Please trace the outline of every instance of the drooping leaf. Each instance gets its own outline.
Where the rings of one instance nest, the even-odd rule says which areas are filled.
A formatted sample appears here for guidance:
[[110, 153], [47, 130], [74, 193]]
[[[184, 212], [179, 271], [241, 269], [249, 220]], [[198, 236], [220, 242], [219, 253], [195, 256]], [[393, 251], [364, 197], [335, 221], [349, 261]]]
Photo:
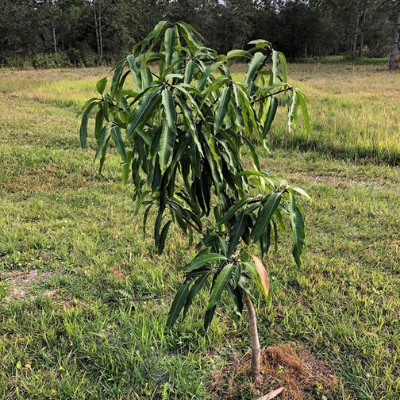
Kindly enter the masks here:
[[106, 125], [102, 130], [99, 140], [98, 139], [98, 144], [94, 159], [94, 161], [96, 160], [102, 151], [105, 145], [109, 129], [110, 128], [109, 125]]
[[165, 243], [169, 228], [172, 222], [172, 220], [169, 220], [164, 226], [161, 232], [160, 237], [158, 248], [158, 253], [160, 256], [163, 252], [165, 245]]
[[266, 58], [261, 52], [256, 52], [258, 53], [255, 53], [249, 65], [248, 69], [246, 73], [245, 81], [245, 85], [247, 86], [252, 82], [256, 75], [256, 72], [260, 69], [264, 62]]
[[214, 124], [214, 132], [217, 133], [221, 127], [224, 119], [228, 111], [228, 105], [230, 101], [232, 92], [232, 88], [231, 87], [227, 87], [223, 89], [222, 94], [218, 102], [217, 111], [216, 109]]
[[252, 230], [251, 235], [254, 241], [258, 241], [261, 236], [264, 232], [266, 230], [267, 226], [271, 220], [273, 214], [279, 205], [281, 198], [281, 193], [272, 193], [268, 198], [258, 216], [255, 224]]
[[181, 311], [185, 304], [186, 300], [188, 296], [190, 283], [191, 282], [187, 281], [181, 285], [172, 303], [168, 316], [166, 325], [168, 329], [172, 328], [172, 327], [175, 323]]
[[279, 62], [281, 67], [282, 75], [283, 82], [287, 82], [288, 78], [287, 69], [287, 62], [285, 57], [282, 52], [278, 52]]
[[195, 68], [195, 64], [193, 60], [189, 60], [188, 64], [187, 62], [184, 78], [184, 83], [186, 84], [190, 84], [191, 80], [192, 81]]
[[147, 92], [142, 101], [138, 105], [133, 113], [127, 126], [126, 134], [127, 138], [131, 137], [138, 126], [146, 122], [150, 116], [155, 106], [160, 100], [159, 95], [159, 91], [157, 88], [156, 90]]
[[80, 143], [82, 148], [86, 148], [87, 136], [87, 130], [88, 120], [91, 113], [93, 109], [98, 103], [97, 99], [91, 99], [92, 101], [87, 107], [82, 117], [80, 131]]
[[206, 271], [206, 272], [199, 276], [196, 280], [192, 286], [188, 295], [187, 298], [184, 308], [183, 318], [185, 318], [187, 314], [188, 310], [192, 303], [196, 295], [201, 289], [208, 280], [209, 277], [211, 273], [211, 271]]
[[272, 67], [273, 79], [273, 83], [276, 83], [278, 80], [279, 57], [279, 52], [275, 50], [273, 50], [272, 53]]
[[273, 121], [275, 117], [278, 105], [278, 99], [274, 96], [272, 96], [271, 100], [266, 119], [263, 129], [262, 134], [262, 136], [264, 139], [270, 130]]
[[209, 310], [216, 306], [219, 301], [222, 294], [225, 289], [228, 282], [231, 279], [233, 271], [235, 267], [234, 264], [229, 264], [224, 266], [218, 275], [217, 279], [216, 279], [212, 290], [210, 296], [209, 301], [207, 306], [207, 310]]
[[228, 256], [231, 256], [236, 249], [241, 237], [244, 233], [247, 225], [247, 216], [246, 216], [244, 211], [242, 211], [238, 216], [236, 221], [231, 230], [228, 245]]
[[290, 194], [290, 214], [292, 233], [293, 249], [292, 253], [295, 261], [298, 266], [302, 265], [300, 257], [302, 253], [305, 241], [305, 237], [304, 218], [302, 213], [296, 203], [296, 197], [292, 194]]
[[264, 266], [262, 262], [258, 257], [253, 255], [252, 257], [255, 264], [257, 273], [258, 273], [265, 297], [268, 297], [269, 291], [269, 279], [266, 271]]
[[174, 131], [170, 129], [169, 124], [166, 118], [164, 118], [162, 126], [162, 131], [160, 139], [159, 148], [158, 152], [160, 160], [160, 166], [163, 173], [168, 165], [173, 149], [176, 135]]
[[212, 321], [216, 308], [216, 306], [215, 306], [210, 309], [207, 310], [205, 314], [204, 321], [204, 328], [205, 332], [207, 332]]
[[125, 147], [125, 145], [122, 138], [121, 129], [117, 126], [115, 126], [111, 128], [111, 137], [113, 140], [116, 146], [116, 148], [122, 159], [125, 164], [127, 161], [127, 157]]
[[166, 55], [165, 58], [166, 65], [167, 67], [170, 65], [174, 48], [175, 34], [175, 30], [172, 28], [168, 28], [165, 32], [165, 40], [164, 42]]
[[162, 91], [162, 102], [164, 109], [165, 115], [168, 125], [169, 129], [172, 131], [176, 131], [176, 113], [175, 106], [171, 92], [166, 89]]
[[307, 132], [310, 132], [310, 127], [309, 114], [305, 96], [304, 95], [300, 90], [296, 90], [297, 98], [301, 107], [304, 123], [305, 128]]

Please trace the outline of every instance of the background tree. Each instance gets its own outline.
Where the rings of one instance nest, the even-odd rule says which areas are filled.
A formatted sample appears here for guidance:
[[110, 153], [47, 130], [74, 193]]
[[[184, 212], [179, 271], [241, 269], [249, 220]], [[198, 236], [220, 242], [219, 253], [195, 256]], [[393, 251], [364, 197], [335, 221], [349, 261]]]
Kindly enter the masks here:
[[17, 1], [4, 0], [0, 20], [0, 58], [4, 64], [18, 58], [30, 58], [39, 53], [65, 52], [73, 65], [87, 65], [86, 59], [94, 58], [96, 63], [103, 63], [122, 56], [137, 42], [142, 40], [150, 29], [161, 19], [167, 18], [172, 21], [184, 20], [203, 32], [205, 45], [224, 53], [235, 47], [243, 48], [251, 38], [268, 37], [277, 49], [283, 52], [292, 60], [300, 57], [339, 54], [356, 58], [389, 56], [392, 49], [394, 30], [398, 13], [398, 0], [228, 0], [224, 1], [212, 0], [26, 0]]
[[[197, 254], [191, 262], [182, 267], [185, 277], [171, 306], [167, 326], [172, 327], [183, 310], [184, 318], [197, 293], [203, 288], [209, 288], [210, 294], [204, 318], [204, 327], [207, 331], [223, 293], [228, 292], [237, 313], [241, 314], [246, 303], [248, 312], [252, 346], [252, 377], [258, 381], [260, 370], [260, 350], [255, 312], [251, 298], [253, 284], [258, 285], [269, 302], [269, 285], [266, 271], [256, 253], [262, 258], [268, 251], [272, 241], [277, 246], [278, 228], [285, 230], [285, 215], [289, 219], [293, 242], [293, 256], [298, 266], [304, 243], [304, 219], [297, 196], [305, 192], [262, 170], [253, 142], [257, 139], [266, 144], [267, 136], [276, 113], [279, 95], [287, 96], [289, 129], [294, 128], [301, 108], [308, 126], [307, 108], [302, 92], [288, 85], [286, 60], [282, 53], [275, 51], [266, 40], [257, 40], [249, 43], [252, 47], [249, 51], [233, 50], [224, 55], [203, 46], [197, 32], [184, 22], [171, 23], [162, 20], [144, 40], [136, 44], [133, 51], [139, 53], [128, 55], [115, 66], [110, 89], [106, 93], [107, 77], [96, 83], [100, 98], [90, 99], [85, 105], [80, 134], [82, 147], [86, 146], [88, 117], [96, 109], [95, 137], [97, 142], [96, 158], [100, 156], [100, 173], [109, 147], [112, 142], [122, 159], [123, 178], [126, 183], [131, 176], [134, 189], [135, 213], [144, 205], [144, 227], [150, 212], [154, 211], [156, 217], [153, 229], [155, 243], [161, 255], [172, 222], [190, 238], [190, 242], [197, 241]], [[250, 60], [244, 82], [235, 82], [229, 69], [232, 64], [244, 58]], [[245, 148], [248, 153], [248, 162], [252, 167], [244, 168]], [[134, 90], [128, 82], [133, 79]]]

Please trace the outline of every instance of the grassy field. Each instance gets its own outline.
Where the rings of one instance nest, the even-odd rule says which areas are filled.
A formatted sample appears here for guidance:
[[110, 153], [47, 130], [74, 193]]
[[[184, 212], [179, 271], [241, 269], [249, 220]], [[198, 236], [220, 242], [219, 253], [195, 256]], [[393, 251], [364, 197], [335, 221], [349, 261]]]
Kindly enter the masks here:
[[[293, 368], [288, 357], [278, 358], [274, 380], [267, 374], [262, 387], [255, 387], [243, 377], [249, 361], [248, 323], [229, 314], [230, 306], [220, 308], [207, 337], [202, 334], [202, 314], [206, 299], [201, 297], [189, 317], [168, 333], [164, 328], [170, 302], [182, 278], [175, 269], [193, 254], [184, 237], [177, 231], [162, 257], [156, 255], [150, 235], [144, 239], [140, 219], [133, 219], [130, 187], [121, 185], [118, 157], [110, 156], [103, 177], [97, 176], [92, 149], [80, 150], [78, 137], [80, 105], [94, 93], [94, 83], [108, 72], [103, 69], [47, 71], [0, 71], [0, 399], [254, 399], [281, 385], [288, 385]], [[300, 129], [293, 135], [287, 134], [283, 109], [270, 138], [272, 154], [263, 154], [263, 166], [307, 190], [313, 198], [303, 204], [307, 217], [308, 244], [301, 269], [296, 267], [289, 254], [289, 244], [283, 240], [281, 253], [271, 255], [266, 265], [272, 282], [273, 310], [267, 310], [263, 302], [258, 303], [260, 338], [263, 347], [285, 344], [298, 354], [307, 354], [309, 363], [318, 364], [325, 374], [335, 375], [337, 384], [331, 387], [311, 375], [311, 389], [302, 392], [304, 399], [400, 399], [400, 168], [400, 74], [385, 72], [385, 66], [338, 64], [295, 64], [290, 69], [295, 85], [303, 89], [310, 99], [312, 131], [308, 136]]]

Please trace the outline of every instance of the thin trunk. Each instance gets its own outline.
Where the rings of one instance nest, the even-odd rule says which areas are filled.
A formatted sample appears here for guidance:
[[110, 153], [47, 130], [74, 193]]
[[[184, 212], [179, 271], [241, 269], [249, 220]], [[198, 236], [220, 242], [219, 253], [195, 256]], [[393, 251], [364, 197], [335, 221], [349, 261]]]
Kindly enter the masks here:
[[399, 46], [400, 16], [400, 10], [398, 14], [397, 20], [394, 38], [389, 64], [389, 69], [393, 71], [396, 67], [396, 57], [398, 50]]
[[95, 24], [95, 31], [96, 35], [97, 51], [98, 55], [100, 55], [100, 43], [99, 36], [98, 23], [96, 11], [96, 6], [94, 1], [93, 3], [94, 18]]
[[251, 376], [254, 382], [258, 382], [261, 378], [260, 373], [260, 361], [261, 355], [260, 350], [260, 346], [257, 328], [257, 319], [254, 307], [247, 292], [243, 291], [244, 295], [244, 299], [248, 310], [249, 318], [249, 326], [251, 338], [252, 353], [251, 364]]
[[358, 11], [357, 9], [356, 18], [356, 22], [354, 36], [353, 40], [352, 57], [355, 58], [356, 58], [357, 46], [358, 38], [359, 22], [359, 18]]
[[103, 45], [102, 28], [101, 19], [101, 15], [100, 6], [99, 9], [98, 20], [99, 28], [99, 32], [100, 50], [100, 55], [102, 58], [103, 54]]
[[359, 51], [359, 58], [362, 58], [363, 53], [364, 39], [364, 33], [366, 17], [367, 12], [366, 9], [363, 13], [362, 20], [362, 27], [360, 35], [360, 39], [359, 46], [360, 46]]
[[52, 27], [53, 41], [54, 49], [54, 53], [57, 53], [57, 43], [56, 32], [54, 24], [54, 22], [52, 22]]

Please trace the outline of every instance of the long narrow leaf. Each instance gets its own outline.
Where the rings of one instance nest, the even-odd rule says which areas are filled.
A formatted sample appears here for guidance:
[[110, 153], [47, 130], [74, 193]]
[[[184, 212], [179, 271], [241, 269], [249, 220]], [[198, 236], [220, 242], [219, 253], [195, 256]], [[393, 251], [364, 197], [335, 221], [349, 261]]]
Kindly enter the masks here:
[[143, 124], [147, 121], [151, 114], [155, 106], [159, 100], [159, 91], [158, 89], [148, 92], [146, 94], [135, 110], [131, 117], [127, 127], [126, 134], [127, 138], [131, 137], [138, 126]]
[[184, 282], [180, 287], [173, 301], [169, 312], [167, 321], [166, 325], [168, 329], [172, 328], [172, 327], [175, 323], [181, 311], [185, 304], [189, 291], [190, 282]]
[[221, 127], [224, 119], [228, 111], [228, 105], [231, 99], [232, 92], [232, 88], [231, 87], [227, 87], [223, 89], [221, 97], [220, 97], [215, 115], [214, 128], [214, 132], [217, 133]]
[[158, 152], [160, 160], [160, 166], [163, 173], [168, 165], [173, 150], [175, 139], [175, 135], [176, 137], [175, 131], [171, 130], [168, 123], [166, 118], [164, 118], [162, 126], [163, 126], [161, 135], [160, 139], [159, 148]]
[[279, 205], [281, 198], [281, 193], [272, 193], [268, 198], [263, 208], [259, 214], [251, 234], [255, 242], [259, 240], [259, 239], [265, 231], [268, 225], [271, 220], [272, 216]]
[[302, 253], [305, 241], [304, 217], [302, 213], [296, 203], [296, 197], [292, 194], [290, 194], [290, 215], [292, 232], [293, 246], [293, 251], [292, 251], [294, 259], [297, 265], [300, 266], [301, 262], [300, 257]]
[[207, 307], [207, 310], [209, 310], [216, 306], [219, 301], [222, 294], [225, 289], [228, 282], [231, 278], [233, 271], [235, 267], [234, 264], [229, 264], [224, 266], [218, 276], [214, 284]]

